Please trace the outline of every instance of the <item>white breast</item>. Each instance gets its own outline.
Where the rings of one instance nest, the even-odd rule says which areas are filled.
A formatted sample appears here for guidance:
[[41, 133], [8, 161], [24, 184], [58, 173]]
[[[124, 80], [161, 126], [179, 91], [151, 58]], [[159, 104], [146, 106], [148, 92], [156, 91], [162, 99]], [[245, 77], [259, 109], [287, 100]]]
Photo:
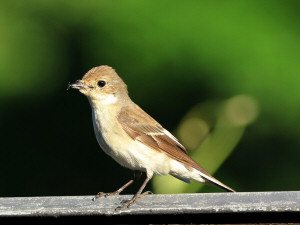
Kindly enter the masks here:
[[117, 120], [117, 116], [112, 107], [103, 106], [103, 107], [93, 109], [93, 122], [95, 134], [100, 147], [104, 150], [104, 152], [110, 156], [121, 165], [134, 170], [148, 171], [152, 171], [157, 174], [176, 174], [182, 177], [192, 178], [190, 172], [179, 162], [171, 158], [166, 154], [157, 150], [153, 150], [153, 149], [136, 140], [133, 140], [123, 129]]
[[169, 164], [170, 158], [166, 154], [152, 149], [138, 141], [134, 141], [123, 129], [117, 120], [116, 116], [114, 112], [111, 107], [104, 107], [98, 108], [92, 107], [93, 111], [93, 124], [96, 137], [99, 144], [103, 151], [114, 159], [120, 164], [128, 168], [135, 170], [140, 170], [144, 171], [147, 169], [159, 174], [166, 174], [170, 171]]

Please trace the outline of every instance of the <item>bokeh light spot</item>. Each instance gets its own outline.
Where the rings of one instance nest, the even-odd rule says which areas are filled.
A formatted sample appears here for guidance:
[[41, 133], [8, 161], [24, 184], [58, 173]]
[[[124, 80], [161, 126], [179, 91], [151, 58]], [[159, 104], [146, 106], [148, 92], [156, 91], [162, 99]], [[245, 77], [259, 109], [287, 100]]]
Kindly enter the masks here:
[[203, 120], [199, 118], [193, 117], [191, 117], [184, 121], [179, 128], [178, 133], [179, 138], [183, 144], [185, 146], [189, 149], [194, 149], [198, 147], [202, 142], [205, 138], [209, 132], [210, 128], [207, 123]]
[[253, 122], [257, 117], [259, 113], [259, 106], [257, 102], [253, 97], [246, 95], [238, 95], [234, 97], [233, 97], [226, 102], [224, 108], [224, 114], [227, 121], [233, 125], [238, 126], [244, 126], [249, 124]]

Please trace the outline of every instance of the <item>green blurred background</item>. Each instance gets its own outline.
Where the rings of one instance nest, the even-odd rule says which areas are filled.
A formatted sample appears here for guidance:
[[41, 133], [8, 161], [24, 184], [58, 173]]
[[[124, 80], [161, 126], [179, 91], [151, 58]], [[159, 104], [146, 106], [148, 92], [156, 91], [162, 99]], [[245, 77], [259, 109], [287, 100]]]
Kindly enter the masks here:
[[[121, 167], [100, 150], [93, 132], [90, 107], [86, 98], [75, 90], [66, 91], [67, 84], [81, 78], [90, 68], [100, 65], [111, 65], [128, 85], [131, 98], [175, 135], [187, 148], [191, 156], [217, 178], [237, 191], [276, 191], [299, 190], [300, 147], [300, 1], [287, 0], [176, 1], [172, 0], [156, 1], [95, 1], [12, 0], [0, 2], [0, 138], [1, 144], [0, 159], [1, 179], [0, 196], [81, 195], [95, 194], [100, 191], [113, 191], [130, 179], [133, 172]], [[218, 192], [218, 189], [195, 183], [188, 185], [169, 176], [155, 176], [148, 188], [156, 193], [197, 192]], [[140, 183], [128, 189], [125, 193], [133, 193], [139, 188]]]

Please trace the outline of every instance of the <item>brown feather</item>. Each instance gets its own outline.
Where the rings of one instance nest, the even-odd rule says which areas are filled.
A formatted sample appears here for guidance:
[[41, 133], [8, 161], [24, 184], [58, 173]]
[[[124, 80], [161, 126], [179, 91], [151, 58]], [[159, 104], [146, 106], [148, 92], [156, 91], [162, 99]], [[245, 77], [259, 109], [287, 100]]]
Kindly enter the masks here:
[[135, 107], [123, 107], [120, 112], [118, 116], [118, 120], [122, 126], [124, 130], [132, 139], [137, 140], [157, 151], [162, 151], [166, 153], [170, 157], [183, 163], [187, 168], [191, 167], [198, 170], [204, 174], [214, 179], [212, 176], [197, 163], [187, 155], [186, 149], [177, 141], [165, 134], [164, 129], [161, 125], [140, 108], [139, 106], [135, 105]]
[[155, 150], [164, 152], [170, 157], [182, 163], [187, 169], [192, 170], [192, 168], [196, 169], [209, 178], [202, 177], [206, 180], [206, 183], [214, 185], [227, 191], [235, 191], [216, 179], [212, 176], [196, 162], [191, 158], [187, 154], [186, 148], [179, 143], [175, 137], [169, 136], [165, 130], [161, 125], [145, 112], [138, 106], [134, 104], [134, 107], [123, 107], [120, 112], [118, 116], [118, 120], [126, 133], [134, 140], [140, 141], [142, 143]]

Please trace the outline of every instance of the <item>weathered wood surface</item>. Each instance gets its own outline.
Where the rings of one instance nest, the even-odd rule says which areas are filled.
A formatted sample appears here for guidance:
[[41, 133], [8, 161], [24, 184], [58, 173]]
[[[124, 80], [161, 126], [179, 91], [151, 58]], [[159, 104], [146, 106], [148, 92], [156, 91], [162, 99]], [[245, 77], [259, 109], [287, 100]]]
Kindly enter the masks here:
[[72, 196], [50, 197], [16, 197], [0, 198], [0, 217], [39, 217], [43, 216], [50, 217], [77, 216], [88, 216], [141, 215], [176, 215], [185, 214], [189, 215], [194, 214], [227, 214], [250, 213], [293, 213], [293, 215], [299, 214], [300, 219], [300, 192], [293, 191], [289, 192], [267, 192], [233, 193], [218, 193], [184, 194], [169, 194], [167, 195], [157, 194], [145, 196], [129, 208], [119, 210], [115, 210], [123, 199], [131, 199], [132, 195], [113, 196], [92, 201], [93, 196]]

